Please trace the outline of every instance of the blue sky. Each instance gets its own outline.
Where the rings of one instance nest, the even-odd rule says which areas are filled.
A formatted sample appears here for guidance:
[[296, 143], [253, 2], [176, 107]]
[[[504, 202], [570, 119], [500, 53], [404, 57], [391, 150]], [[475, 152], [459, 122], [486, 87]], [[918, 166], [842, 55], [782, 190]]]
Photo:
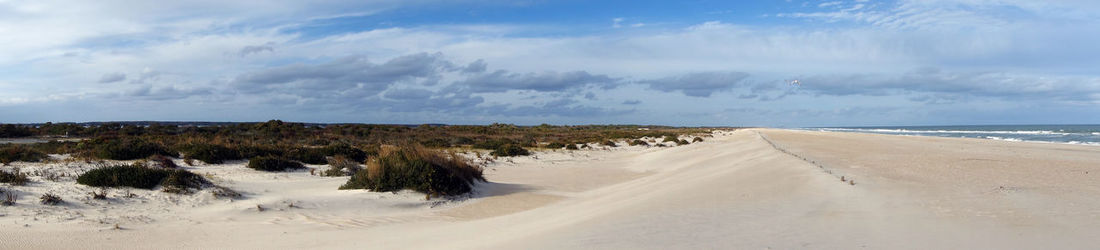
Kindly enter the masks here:
[[[1100, 123], [1100, 33], [1100, 4], [1092, 1], [954, 0], [894, 1], [429, 1], [222, 1], [204, 0], [138, 3], [127, 1], [0, 1], [0, 122], [145, 120], [260, 121], [271, 119], [312, 122], [489, 124], [495, 122], [523, 124], [646, 124], [760, 126], [860, 126], [883, 125]], [[802, 86], [785, 83], [798, 78]]]

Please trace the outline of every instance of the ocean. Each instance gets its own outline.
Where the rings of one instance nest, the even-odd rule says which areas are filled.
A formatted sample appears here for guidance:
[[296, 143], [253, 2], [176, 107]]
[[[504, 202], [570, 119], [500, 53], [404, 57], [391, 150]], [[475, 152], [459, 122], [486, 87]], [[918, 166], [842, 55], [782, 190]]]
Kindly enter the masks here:
[[885, 127], [838, 127], [816, 128], [802, 128], [808, 130], [869, 133], [899, 135], [974, 138], [1011, 141], [1039, 142], [1071, 144], [1100, 145], [1100, 125], [959, 125], [957, 126], [907, 126]]

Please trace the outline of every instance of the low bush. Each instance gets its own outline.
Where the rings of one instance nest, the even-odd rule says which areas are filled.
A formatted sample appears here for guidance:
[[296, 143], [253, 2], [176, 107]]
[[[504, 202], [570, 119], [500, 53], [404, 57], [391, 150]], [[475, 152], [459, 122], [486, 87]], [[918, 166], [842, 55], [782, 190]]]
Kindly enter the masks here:
[[613, 147], [617, 147], [617, 145], [614, 141], [608, 140], [606, 140], [600, 143], [600, 144], [604, 146]]
[[687, 145], [691, 143], [686, 140], [682, 139], [680, 140], [679, 140], [678, 144], [683, 145]]
[[452, 141], [445, 138], [432, 138], [430, 139], [422, 140], [418, 143], [426, 147], [439, 148], [445, 148], [450, 147], [452, 146], [451, 142]]
[[341, 155], [353, 161], [357, 162], [361, 162], [365, 161], [367, 157], [367, 153], [364, 151], [346, 144], [335, 144], [323, 148], [322, 151], [325, 156], [334, 156]]
[[640, 146], [638, 145], [645, 146], [649, 146], [649, 145], [646, 141], [635, 139], [637, 140], [630, 141], [629, 144], [631, 146]]
[[193, 144], [182, 147], [180, 151], [183, 153], [185, 158], [187, 158], [199, 160], [209, 164], [219, 164], [223, 163], [227, 160], [232, 160], [241, 159], [240, 153], [236, 150], [221, 145], [211, 144]]
[[321, 173], [322, 176], [344, 176], [353, 175], [362, 169], [358, 163], [347, 158], [341, 155], [338, 155], [329, 159], [329, 169], [322, 172]]
[[278, 171], [284, 171], [288, 169], [300, 169], [305, 168], [301, 163], [294, 161], [286, 159], [275, 157], [258, 157], [250, 159], [247, 167], [250, 168], [263, 171], [269, 171], [273, 172]]
[[696, 137], [691, 141], [694, 143], [698, 142], [702, 142], [705, 140], [701, 137]]
[[499, 139], [486, 140], [477, 142], [472, 145], [473, 148], [494, 150], [501, 147], [507, 144], [515, 144], [515, 142], [508, 139], [503, 138]]
[[[565, 147], [567, 146], [563, 143], [559, 142], [552, 142], [545, 146], [545, 148], [558, 149]], [[575, 145], [574, 146], [575, 148]]]
[[93, 149], [93, 156], [101, 159], [122, 160], [132, 160], [146, 158], [157, 154], [175, 157], [179, 157], [177, 153], [160, 144], [152, 142], [148, 142], [137, 139], [116, 139], [98, 143], [92, 142], [96, 145]]
[[[326, 155], [322, 148], [296, 148], [287, 152], [285, 159], [293, 160], [308, 164], [324, 164], [327, 162], [325, 157]], [[278, 158], [276, 157], [263, 157], [266, 158]]]
[[57, 205], [63, 203], [63, 199], [58, 196], [51, 193], [44, 193], [40, 198], [40, 203], [44, 205]]
[[12, 172], [0, 171], [0, 183], [8, 183], [12, 185], [22, 185], [26, 184], [29, 180], [26, 174], [21, 172], [17, 168]]
[[128, 187], [146, 189], [153, 189], [159, 185], [164, 187], [164, 191], [175, 193], [189, 193], [193, 189], [200, 189], [205, 187], [211, 183], [201, 176], [182, 169], [157, 169], [131, 165], [120, 165], [114, 166], [103, 167], [91, 170], [77, 177], [77, 183], [94, 187]]
[[437, 151], [430, 150], [421, 146], [385, 147], [377, 157], [371, 158], [367, 163], [367, 170], [357, 172], [352, 178], [339, 189], [369, 189], [376, 192], [398, 191], [404, 189], [409, 189], [429, 194], [454, 195], [466, 193], [472, 190], [472, 185], [477, 181], [484, 181], [481, 168], [471, 164], [461, 157], [453, 153], [447, 154]]
[[676, 136], [668, 135], [663, 138], [662, 142], [668, 142], [679, 143], [679, 139]]
[[506, 144], [497, 148], [489, 154], [496, 156], [523, 156], [530, 155], [530, 152], [526, 149], [520, 146], [513, 144]]
[[162, 168], [174, 169], [179, 167], [178, 166], [171, 158], [161, 155], [155, 155], [150, 158], [150, 160], [154, 166]]
[[6, 147], [0, 148], [0, 163], [7, 165], [13, 162], [19, 161], [28, 162], [38, 162], [47, 157], [47, 155], [39, 151], [32, 149], [20, 146], [8, 146]]
[[572, 143], [568, 144], [564, 147], [568, 150], [577, 150], [579, 149], [576, 145], [578, 144]]
[[236, 151], [237, 151], [241, 159], [250, 159], [255, 157], [266, 156], [282, 156], [285, 154], [285, 150], [277, 147], [272, 146], [256, 145], [241, 145], [236, 147]]

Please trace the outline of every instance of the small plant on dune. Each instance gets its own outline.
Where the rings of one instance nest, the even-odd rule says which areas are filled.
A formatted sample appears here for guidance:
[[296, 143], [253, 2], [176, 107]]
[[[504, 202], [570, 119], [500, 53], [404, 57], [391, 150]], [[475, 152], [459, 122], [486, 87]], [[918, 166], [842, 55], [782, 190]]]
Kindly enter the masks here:
[[600, 144], [604, 146], [613, 147], [617, 147], [617, 145], [614, 141], [608, 140], [606, 140], [600, 143]]
[[321, 171], [321, 176], [344, 176], [353, 175], [361, 169], [358, 163], [347, 158], [341, 155], [337, 155], [329, 159], [330, 168], [322, 172]]
[[490, 153], [491, 155], [496, 156], [523, 156], [530, 155], [530, 152], [526, 149], [518, 145], [512, 144], [506, 144], [499, 147]]
[[637, 139], [630, 142], [629, 143], [630, 146], [649, 146], [649, 144], [645, 141]]
[[28, 162], [37, 162], [41, 161], [47, 157], [47, 155], [37, 150], [20, 146], [9, 146], [7, 147], [0, 148], [0, 163], [7, 165], [13, 162], [19, 161]]
[[385, 147], [378, 156], [370, 159], [365, 170], [357, 173], [339, 189], [369, 189], [376, 192], [398, 191], [404, 189], [409, 189], [428, 194], [447, 195], [456, 195], [470, 192], [475, 181], [484, 181], [481, 168], [470, 163], [460, 156], [454, 153], [445, 153], [428, 149], [421, 146], [407, 145], [398, 147]]
[[92, 194], [92, 198], [98, 200], [102, 200], [107, 198], [107, 190], [102, 188], [101, 188], [99, 192], [95, 191], [92, 191], [91, 196]]
[[705, 140], [701, 137], [695, 137], [692, 141], [693, 143], [702, 142]]
[[227, 160], [233, 160], [240, 159], [240, 153], [236, 150], [225, 146], [213, 144], [192, 144], [181, 147], [181, 151], [185, 156], [185, 158], [199, 160], [209, 164], [220, 164]]
[[4, 171], [0, 170], [0, 183], [8, 183], [12, 185], [25, 185], [29, 180], [26, 174], [21, 172], [17, 167], [11, 173]]
[[240, 193], [231, 189], [219, 186], [214, 186], [214, 190], [210, 193], [216, 198], [228, 198], [233, 199], [242, 197], [243, 195]]
[[690, 142], [686, 140], [682, 139], [680, 140], [679, 140], [678, 144], [682, 145], [686, 145], [690, 144]]
[[[558, 149], [565, 147], [567, 146], [563, 143], [559, 142], [553, 142], [546, 145], [545, 148]], [[575, 148], [575, 145], [574, 146]]]
[[572, 143], [565, 145], [565, 149], [570, 150], [577, 150], [579, 149], [576, 145], [578, 144]]
[[152, 164], [152, 166], [163, 168], [172, 169], [178, 168], [178, 166], [171, 158], [161, 155], [153, 155], [149, 160]]
[[662, 142], [670, 142], [679, 144], [679, 139], [675, 136], [671, 135], [667, 135], [663, 138]]
[[210, 185], [210, 182], [201, 176], [182, 169], [158, 169], [132, 165], [119, 165], [97, 168], [84, 173], [77, 178], [77, 183], [89, 186], [106, 188], [113, 187], [127, 187], [147, 189], [153, 189], [159, 185], [163, 187], [165, 192], [176, 193], [189, 193], [194, 189], [200, 189]]
[[0, 205], [6, 206], [10, 206], [15, 205], [18, 199], [18, 196], [14, 193], [10, 191], [6, 191], [8, 192], [3, 192], [5, 197], [5, 199], [1, 201], [0, 200]]
[[275, 157], [256, 157], [249, 160], [247, 167], [250, 168], [263, 171], [268, 171], [272, 172], [289, 170], [297, 169], [301, 169], [306, 168], [301, 163], [294, 161], [286, 159]]
[[51, 193], [44, 193], [40, 198], [40, 203], [44, 205], [51, 205], [51, 206], [60, 204], [64, 202], [62, 198], [58, 196]]

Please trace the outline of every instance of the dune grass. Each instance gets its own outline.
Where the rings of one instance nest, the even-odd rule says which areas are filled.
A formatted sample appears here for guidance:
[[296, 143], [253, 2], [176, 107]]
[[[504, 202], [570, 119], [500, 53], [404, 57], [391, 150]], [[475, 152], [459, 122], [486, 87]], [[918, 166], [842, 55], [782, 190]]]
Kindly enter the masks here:
[[355, 174], [339, 189], [369, 189], [376, 192], [387, 192], [408, 189], [432, 195], [457, 195], [470, 192], [477, 181], [484, 181], [481, 168], [471, 164], [465, 159], [453, 153], [446, 153], [429, 149], [418, 145], [384, 146], [378, 156], [368, 160], [366, 169]]

